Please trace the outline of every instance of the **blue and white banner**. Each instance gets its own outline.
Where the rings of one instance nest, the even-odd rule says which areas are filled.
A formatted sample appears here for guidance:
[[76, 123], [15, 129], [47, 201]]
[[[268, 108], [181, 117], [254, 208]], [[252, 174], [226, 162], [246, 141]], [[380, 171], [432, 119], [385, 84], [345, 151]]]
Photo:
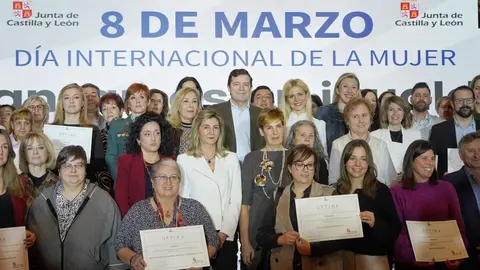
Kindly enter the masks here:
[[113, 1], [3, 0], [0, 6], [0, 31], [2, 38], [0, 53], [0, 102], [19, 106], [29, 95], [40, 94], [46, 97], [53, 112], [58, 91], [66, 84], [92, 82], [105, 91], [115, 91], [120, 94], [133, 82], [142, 82], [153, 88], [158, 88], [172, 95], [179, 80], [185, 76], [194, 76], [199, 80], [205, 92], [204, 101], [207, 105], [229, 99], [226, 87], [228, 74], [234, 68], [246, 68], [252, 75], [254, 85], [267, 85], [279, 91], [287, 79], [300, 78], [307, 82], [312, 92], [319, 94], [326, 103], [330, 102], [335, 81], [343, 72], [355, 72], [361, 80], [361, 88], [375, 88], [378, 93], [391, 90], [408, 99], [410, 89], [417, 81], [426, 81], [431, 87], [435, 98], [445, 95], [458, 85], [467, 84], [480, 70], [480, 36], [477, 0], [375, 0], [365, 1], [351, 0], [329, 1], [286, 0], [242, 1], [157, 1], [149, 0], [127, 1]]

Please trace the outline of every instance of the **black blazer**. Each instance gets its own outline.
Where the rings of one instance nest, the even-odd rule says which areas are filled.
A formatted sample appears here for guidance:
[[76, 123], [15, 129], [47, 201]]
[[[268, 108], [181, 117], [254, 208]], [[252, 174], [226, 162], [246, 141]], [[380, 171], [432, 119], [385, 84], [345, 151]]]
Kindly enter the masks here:
[[480, 211], [477, 204], [476, 198], [464, 167], [460, 170], [446, 175], [441, 179], [451, 183], [454, 187], [457, 193], [465, 226], [466, 235], [468, 242], [467, 250], [469, 254], [469, 258], [460, 269], [476, 269], [476, 270], [480, 269], [480, 264], [477, 258], [479, 253], [476, 249], [476, 247], [480, 246]]
[[[447, 148], [458, 148], [456, 137], [455, 127], [454, 120], [452, 119], [433, 125], [432, 127], [429, 140], [433, 147], [435, 152], [438, 157], [438, 163], [437, 170], [441, 178], [448, 169], [448, 155]], [[477, 130], [480, 130], [480, 120], [475, 120]]]
[[[213, 105], [209, 109], [214, 110], [221, 115], [225, 123], [225, 146], [232, 152], [237, 152], [236, 145], [236, 139], [232, 113], [231, 108], [231, 101], [225, 102]], [[262, 110], [262, 109], [252, 105], [251, 104], [249, 109], [250, 115], [250, 145], [251, 151], [260, 150], [264, 145], [264, 141], [262, 136], [260, 135], [258, 123], [258, 118]]]

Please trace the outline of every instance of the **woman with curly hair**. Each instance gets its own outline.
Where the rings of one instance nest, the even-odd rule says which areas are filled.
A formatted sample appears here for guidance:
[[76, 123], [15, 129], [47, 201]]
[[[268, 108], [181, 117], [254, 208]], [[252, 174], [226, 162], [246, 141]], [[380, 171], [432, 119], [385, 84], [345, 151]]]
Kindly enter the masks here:
[[120, 209], [121, 215], [124, 216], [132, 205], [153, 195], [153, 188], [151, 182], [150, 167], [155, 163], [165, 156], [173, 158], [176, 151], [174, 142], [173, 129], [166, 119], [153, 112], [146, 112], [140, 116], [130, 124], [130, 132], [126, 140], [126, 153], [118, 158], [117, 177], [115, 187], [115, 199]]

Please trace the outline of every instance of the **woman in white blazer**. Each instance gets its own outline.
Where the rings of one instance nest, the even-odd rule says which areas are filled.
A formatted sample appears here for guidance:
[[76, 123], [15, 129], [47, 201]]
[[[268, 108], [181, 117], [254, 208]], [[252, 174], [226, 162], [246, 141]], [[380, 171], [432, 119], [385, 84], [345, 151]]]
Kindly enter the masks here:
[[283, 95], [280, 101], [280, 109], [284, 114], [286, 126], [286, 136], [289, 132], [289, 128], [297, 122], [303, 120], [312, 121], [315, 125], [326, 156], [328, 156], [326, 142], [326, 123], [325, 121], [314, 118], [312, 114], [312, 105], [311, 94], [309, 89], [305, 82], [300, 79], [290, 79], [283, 85]]
[[241, 175], [240, 163], [236, 154], [228, 151], [224, 147], [225, 125], [221, 116], [212, 110], [202, 110], [193, 121], [191, 132], [189, 136], [187, 153], [182, 154], [177, 157], [177, 162], [181, 169], [183, 183], [180, 193], [182, 197], [191, 198], [197, 200], [205, 207], [212, 219], [220, 240], [220, 247], [216, 258], [211, 263], [214, 269], [236, 269], [238, 248], [235, 236], [239, 219], [242, 200]]
[[396, 96], [392, 96], [386, 99], [380, 110], [380, 127], [382, 128], [372, 132], [371, 135], [383, 140], [387, 145], [392, 161], [398, 174], [402, 173], [402, 164], [407, 148], [413, 141], [421, 139], [421, 134], [419, 130], [412, 128], [412, 116], [408, 104], [400, 97]]
[[353, 98], [348, 102], [343, 111], [344, 115], [345, 121], [349, 129], [349, 133], [333, 141], [329, 165], [329, 184], [333, 184], [337, 182], [340, 177], [340, 166], [346, 162], [340, 160], [343, 151], [346, 145], [351, 141], [355, 139], [361, 139], [367, 141], [372, 151], [374, 164], [376, 165], [377, 173], [377, 179], [388, 186], [395, 182], [396, 178], [396, 171], [388, 150], [386, 143], [380, 139], [370, 135], [369, 130], [373, 117], [373, 113], [371, 105], [368, 101], [363, 98]]

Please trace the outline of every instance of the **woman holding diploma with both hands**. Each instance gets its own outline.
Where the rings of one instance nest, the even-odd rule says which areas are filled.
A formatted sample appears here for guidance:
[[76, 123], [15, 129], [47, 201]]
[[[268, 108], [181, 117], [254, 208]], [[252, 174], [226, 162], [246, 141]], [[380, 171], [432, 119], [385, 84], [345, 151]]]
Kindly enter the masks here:
[[344, 166], [340, 166], [340, 177], [338, 180], [337, 190], [338, 194], [357, 194], [360, 208], [360, 216], [362, 221], [364, 237], [348, 240], [348, 249], [354, 252], [352, 269], [389, 270], [390, 266], [388, 262], [387, 255], [391, 255], [392, 247], [400, 231], [401, 226], [389, 188], [384, 184], [377, 180], [376, 175], [376, 169], [374, 164], [371, 149], [365, 140], [353, 140], [346, 145], [344, 149], [340, 160]]
[[[140, 231], [145, 230], [168, 228], [199, 225], [203, 225], [205, 233], [208, 249], [208, 254], [211, 259], [217, 251], [219, 244], [219, 239], [212, 221], [204, 206], [194, 199], [183, 198], [178, 195], [181, 178], [181, 173], [178, 165], [174, 160], [167, 158], [162, 158], [151, 167], [151, 180], [154, 191], [153, 196], [139, 202], [132, 206], [124, 218], [121, 225], [116, 242], [116, 248], [118, 256], [121, 260], [135, 270], [143, 270], [147, 265], [142, 255], [142, 244], [140, 235]], [[197, 268], [189, 268], [192, 270]]]
[[292, 149], [287, 159], [287, 164], [288, 170], [293, 182], [284, 188], [279, 187], [274, 197], [267, 209], [264, 219], [256, 237], [257, 242], [265, 249], [271, 249], [270, 264], [272, 270], [298, 270], [302, 269], [315, 270], [344, 270], [344, 259], [343, 252], [339, 251], [344, 248], [343, 241], [330, 241], [310, 243], [300, 237], [298, 230], [298, 225], [295, 204], [295, 199], [312, 197], [329, 196], [335, 191], [332, 187], [320, 184], [314, 181], [314, 174], [317, 161], [317, 156], [311, 148], [305, 145], [298, 145]]
[[465, 228], [461, 212], [458, 198], [454, 187], [448, 182], [438, 180], [438, 176], [435, 166], [435, 154], [432, 147], [429, 142], [422, 140], [416, 140], [407, 149], [403, 164], [403, 178], [401, 183], [391, 187], [391, 191], [402, 226], [401, 232], [394, 245], [395, 270], [436, 269], [458, 269], [461, 264], [461, 260], [450, 261], [435, 263], [434, 261], [430, 262], [418, 262], [416, 261], [406, 225], [406, 221], [439, 221], [456, 220], [465, 245], [467, 245], [467, 241], [465, 235]]

